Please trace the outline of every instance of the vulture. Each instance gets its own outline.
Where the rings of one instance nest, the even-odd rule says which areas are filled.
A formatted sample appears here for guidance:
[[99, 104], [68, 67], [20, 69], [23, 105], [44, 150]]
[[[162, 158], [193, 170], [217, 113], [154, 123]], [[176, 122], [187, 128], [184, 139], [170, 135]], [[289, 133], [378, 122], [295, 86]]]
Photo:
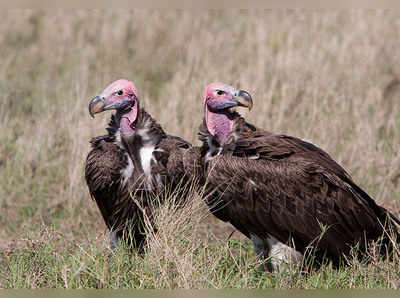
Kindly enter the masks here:
[[[355, 184], [347, 172], [324, 151], [311, 143], [295, 137], [268, 132], [249, 123], [235, 111], [236, 107], [252, 108], [253, 102], [250, 94], [223, 83], [212, 83], [206, 87], [203, 95], [204, 119], [199, 129], [199, 137], [203, 144], [202, 154], [207, 182], [205, 200], [213, 214], [222, 221], [228, 222], [252, 241], [256, 252], [260, 257], [266, 259], [266, 270], [276, 270], [279, 263], [288, 259], [288, 253], [298, 259], [306, 256], [311, 252], [315, 257], [316, 265], [330, 260], [335, 267], [345, 262], [345, 256], [349, 256], [352, 246], [357, 245], [364, 253], [371, 242], [381, 240], [382, 254], [391, 252], [395, 238], [400, 239], [395, 225], [400, 223], [399, 219], [375, 202], [368, 194]], [[278, 258], [278, 262], [271, 262], [271, 256]], [[278, 246], [287, 248], [277, 251]]]
[[[152, 204], [160, 197], [162, 191], [179, 192], [180, 199], [185, 197], [187, 189], [183, 184], [189, 183], [190, 179], [186, 179], [188, 170], [193, 168], [190, 162], [197, 153], [191, 149], [192, 145], [179, 137], [167, 135], [162, 128], [140, 105], [138, 91], [132, 82], [120, 79], [112, 83], [99, 95], [93, 98], [89, 104], [89, 113], [94, 118], [94, 114], [109, 110], [116, 110], [115, 114], [111, 116], [106, 135], [96, 137], [91, 140], [91, 150], [88, 154], [85, 167], [85, 176], [91, 197], [95, 200], [110, 233], [110, 244], [112, 248], [118, 245], [121, 238], [139, 251], [143, 251], [146, 238], [145, 227], [146, 218], [152, 220], [152, 209], [158, 204]], [[185, 160], [189, 166], [185, 168], [183, 164]]]

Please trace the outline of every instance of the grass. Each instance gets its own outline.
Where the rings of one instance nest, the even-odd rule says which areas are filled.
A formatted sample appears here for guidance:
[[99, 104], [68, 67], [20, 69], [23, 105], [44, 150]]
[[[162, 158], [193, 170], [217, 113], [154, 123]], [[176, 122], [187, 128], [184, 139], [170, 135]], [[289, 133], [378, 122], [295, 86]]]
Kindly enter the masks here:
[[299, 265], [288, 265], [285, 270], [273, 273], [264, 272], [259, 269], [261, 264], [255, 255], [249, 242], [245, 242], [237, 239], [219, 240], [211, 233], [204, 235], [201, 229], [201, 223], [208, 212], [199, 197], [195, 197], [182, 208], [178, 208], [173, 199], [159, 207], [155, 222], [159, 231], [155, 234], [147, 230], [149, 241], [144, 254], [133, 253], [124, 245], [111, 251], [106, 244], [107, 240], [103, 237], [100, 242], [93, 238], [86, 242], [78, 241], [65, 241], [66, 237], [55, 229], [45, 228], [37, 233], [32, 233], [20, 241], [18, 246], [2, 252], [4, 270], [0, 275], [3, 288], [40, 288], [44, 287], [73, 289], [82, 288], [144, 289], [209, 288], [257, 288], [261, 289], [272, 288], [338, 289], [355, 288], [398, 288], [400, 277], [400, 259], [397, 252], [391, 261], [376, 257], [372, 249], [369, 263], [361, 263], [355, 258], [349, 261], [350, 266], [333, 269], [329, 263], [316, 270], [311, 270], [307, 263], [303, 268]]
[[191, 203], [182, 210], [173, 209], [173, 203], [161, 207], [160, 233], [152, 236], [146, 254], [131, 256], [122, 248], [113, 253], [109, 250], [105, 226], [84, 182], [83, 171], [90, 138], [104, 133], [110, 114], [104, 113], [92, 121], [87, 112], [88, 101], [113, 80], [120, 78], [132, 79], [138, 88], [142, 105], [159, 121], [168, 133], [178, 135], [198, 145], [197, 128], [202, 119], [202, 92], [205, 85], [214, 81], [222, 81], [246, 90], [253, 96], [255, 107], [251, 112], [242, 111], [250, 122], [266, 129], [307, 139], [323, 148], [351, 174], [355, 181], [382, 205], [399, 215], [400, 113], [398, 102], [400, 94], [399, 40], [400, 22], [396, 15], [385, 11], [319, 12], [269, 11], [207, 11], [201, 12], [166, 11], [81, 11], [49, 12], [21, 10], [0, 12], [0, 236], [0, 288], [69, 287], [74, 288], [398, 288], [399, 257], [391, 261], [374, 259], [369, 265], [352, 260], [349, 267], [334, 270], [328, 265], [305, 275], [298, 267], [278, 274], [260, 273], [257, 269], [259, 264], [248, 241], [236, 233], [228, 240], [233, 229], [210, 216], [195, 193]]

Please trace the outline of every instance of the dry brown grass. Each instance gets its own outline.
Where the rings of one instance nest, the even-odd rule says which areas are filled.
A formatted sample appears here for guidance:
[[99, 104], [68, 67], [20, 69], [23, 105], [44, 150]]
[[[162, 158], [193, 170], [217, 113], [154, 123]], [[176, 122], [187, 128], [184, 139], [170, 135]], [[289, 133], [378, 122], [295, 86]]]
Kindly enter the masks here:
[[[139, 90], [142, 104], [163, 126], [168, 133], [179, 135], [198, 145], [196, 133], [202, 118], [202, 92], [205, 85], [214, 81], [222, 81], [249, 91], [255, 102], [255, 109], [245, 115], [250, 122], [270, 130], [308, 139], [325, 150], [346, 169], [360, 185], [380, 203], [397, 213], [400, 175], [399, 120], [400, 72], [400, 19], [387, 12], [328, 12], [259, 11], [214, 11], [191, 12], [123, 11], [63, 11], [55, 12], [25, 11], [4, 11], [0, 13], [0, 196], [0, 247], [8, 246], [11, 241], [50, 227], [62, 234], [64, 241], [86, 242], [97, 237], [102, 244], [105, 227], [95, 204], [90, 200], [82, 172], [91, 137], [103, 134], [110, 114], [105, 113], [93, 120], [88, 116], [87, 107], [89, 100], [113, 80], [120, 78], [133, 79]], [[208, 230], [226, 238], [232, 230], [212, 219], [199, 222], [199, 231], [206, 235]]]

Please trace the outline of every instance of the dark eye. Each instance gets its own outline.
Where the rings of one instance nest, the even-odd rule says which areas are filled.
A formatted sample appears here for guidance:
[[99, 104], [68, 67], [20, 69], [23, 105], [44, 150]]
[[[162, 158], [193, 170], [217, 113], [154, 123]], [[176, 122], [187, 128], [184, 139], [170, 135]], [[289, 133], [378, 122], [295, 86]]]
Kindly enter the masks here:
[[221, 90], [217, 90], [217, 95], [223, 95], [225, 92]]
[[123, 95], [123, 90], [120, 90], [116, 93], [119, 95]]

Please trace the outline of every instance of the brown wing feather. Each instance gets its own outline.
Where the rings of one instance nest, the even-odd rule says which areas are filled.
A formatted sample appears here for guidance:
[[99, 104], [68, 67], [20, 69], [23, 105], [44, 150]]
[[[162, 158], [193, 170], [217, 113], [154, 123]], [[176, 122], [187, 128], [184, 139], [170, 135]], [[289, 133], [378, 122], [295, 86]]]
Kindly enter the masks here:
[[218, 201], [215, 215], [221, 219], [230, 222], [247, 236], [251, 233], [263, 237], [269, 234], [286, 243], [293, 240], [297, 250], [304, 252], [308, 245], [319, 239], [322, 231], [320, 225], [326, 226], [328, 230], [318, 242], [320, 256], [325, 254], [337, 264], [342, 255], [348, 253], [351, 245], [359, 241], [363, 249], [366, 240], [377, 240], [383, 233], [382, 226], [390, 215], [384, 208], [379, 206], [351, 180], [350, 176], [328, 154], [312, 144], [293, 137], [272, 134], [256, 128], [247, 128], [244, 121], [236, 125], [236, 131], [241, 131], [234, 143], [226, 146], [223, 154], [215, 156], [208, 164], [209, 192], [213, 192], [212, 201]]
[[365, 231], [367, 231], [367, 239], [375, 239], [381, 235], [383, 231], [378, 221], [378, 217], [372, 208], [358, 195], [353, 192], [350, 186], [342, 185], [340, 187], [332, 183], [323, 173], [311, 172], [313, 166], [305, 164], [301, 165], [281, 161], [264, 161], [248, 160], [239, 157], [222, 155], [216, 157], [211, 163], [210, 180], [214, 186], [218, 186], [218, 193], [221, 199], [225, 216], [234, 226], [246, 228], [247, 233], [252, 233], [264, 238], [269, 233], [285, 244], [292, 236], [297, 250], [304, 252], [305, 248], [321, 234], [320, 223], [330, 228], [318, 245], [328, 251], [332, 259], [337, 260], [342, 253], [348, 252], [348, 245], [353, 244], [358, 240], [362, 240]]
[[[121, 172], [127, 165], [127, 157], [119, 147], [105, 137], [99, 137], [92, 140], [93, 149], [89, 153], [87, 157], [85, 169], [85, 176], [91, 197], [95, 200], [106, 224], [108, 229], [116, 232], [118, 238], [125, 238], [136, 247], [142, 248], [144, 240], [144, 236], [142, 227], [139, 223], [143, 222], [141, 212], [130, 196], [128, 187], [129, 183], [125, 185], [122, 182]], [[132, 176], [130, 180], [135, 180]]]
[[158, 144], [154, 153], [155, 161], [152, 165], [152, 172], [160, 174], [163, 180], [163, 185], [168, 188], [171, 192], [175, 192], [184, 202], [193, 184], [199, 181], [200, 177], [203, 173], [203, 169], [201, 166], [201, 152], [199, 147], [194, 147], [189, 143], [181, 138], [169, 135]]
[[95, 144], [93, 149], [89, 153], [87, 157], [85, 169], [85, 176], [91, 197], [95, 200], [102, 214], [108, 228], [112, 228], [113, 224], [113, 213], [115, 201], [117, 201], [121, 191], [121, 187], [120, 183], [121, 179], [121, 172], [127, 165], [121, 150], [115, 144], [104, 140], [93, 142]]

